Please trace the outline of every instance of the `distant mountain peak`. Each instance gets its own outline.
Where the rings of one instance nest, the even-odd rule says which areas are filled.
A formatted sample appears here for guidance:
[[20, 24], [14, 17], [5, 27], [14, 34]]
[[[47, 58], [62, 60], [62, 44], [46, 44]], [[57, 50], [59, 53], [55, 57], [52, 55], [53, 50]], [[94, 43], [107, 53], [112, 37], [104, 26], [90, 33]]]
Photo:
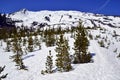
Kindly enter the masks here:
[[24, 8], [19, 11], [17, 11], [25, 14], [28, 10], [25, 8]]

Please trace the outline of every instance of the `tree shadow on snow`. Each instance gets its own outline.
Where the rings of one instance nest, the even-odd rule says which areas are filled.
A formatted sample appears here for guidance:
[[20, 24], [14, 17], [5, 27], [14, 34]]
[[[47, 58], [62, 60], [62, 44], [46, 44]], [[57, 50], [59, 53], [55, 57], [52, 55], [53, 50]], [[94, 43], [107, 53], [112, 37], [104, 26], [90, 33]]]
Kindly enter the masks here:
[[93, 57], [97, 54], [93, 53], [90, 53], [90, 54], [92, 57], [90, 63], [93, 63], [94, 62]]
[[93, 57], [97, 54], [93, 53], [89, 53], [91, 57], [91, 58], [90, 62], [80, 63], [74, 63], [74, 55], [70, 55], [70, 57], [72, 64], [82, 64], [89, 63], [93, 63], [94, 62]]
[[94, 53], [90, 53], [93, 58], [96, 54]]
[[31, 57], [36, 56], [34, 55], [28, 55], [22, 58], [22, 60], [24, 60]]

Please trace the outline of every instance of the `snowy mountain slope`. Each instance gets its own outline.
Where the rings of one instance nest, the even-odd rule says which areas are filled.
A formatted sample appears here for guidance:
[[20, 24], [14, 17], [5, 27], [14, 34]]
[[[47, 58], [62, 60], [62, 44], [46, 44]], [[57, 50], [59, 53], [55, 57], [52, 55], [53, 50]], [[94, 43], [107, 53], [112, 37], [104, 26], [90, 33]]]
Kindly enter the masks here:
[[[46, 24], [53, 26], [55, 23], [57, 28], [58, 24], [62, 24], [63, 27], [68, 27], [75, 26], [77, 25], [79, 20], [82, 20], [85, 27], [90, 26], [88, 27], [98, 26], [98, 28], [94, 29], [88, 29], [87, 32], [93, 36], [93, 40], [89, 40], [90, 42], [89, 48], [88, 51], [93, 55], [92, 60], [93, 58], [93, 62], [89, 63], [81, 64], [72, 64], [73, 70], [69, 72], [57, 72], [50, 74], [42, 75], [40, 71], [45, 69], [45, 65], [46, 57], [48, 54], [49, 50], [51, 50], [53, 57], [54, 64], [54, 69], [56, 68], [55, 65], [56, 54], [55, 49], [56, 46], [52, 47], [46, 47], [44, 42], [41, 44], [42, 48], [43, 49], [33, 52], [29, 53], [23, 56], [23, 61], [24, 63], [27, 67], [28, 71], [21, 70], [17, 70], [15, 64], [10, 58], [10, 56], [14, 54], [13, 52], [5, 52], [5, 49], [6, 45], [3, 41], [3, 46], [0, 46], [0, 66], [6, 65], [6, 67], [4, 73], [8, 73], [8, 75], [6, 79], [4, 80], [120, 80], [120, 58], [117, 57], [120, 52], [120, 27], [119, 29], [120, 23], [120, 18], [118, 17], [109, 16], [97, 15], [90, 13], [84, 13], [76, 11], [45, 11], [35, 12], [23, 10], [9, 15], [13, 20], [22, 20], [20, 23], [16, 22], [16, 25], [20, 25], [19, 26], [23, 24], [29, 26], [31, 26], [34, 21], [38, 22], [39, 23], [35, 26], [33, 27], [39, 27], [37, 26], [41, 23], [48, 23]], [[74, 43], [74, 39], [70, 37], [72, 35], [70, 34], [65, 34], [66, 38], [70, 39], [69, 40], [70, 52], [70, 54], [74, 54], [74, 49], [73, 51]], [[103, 40], [105, 43], [105, 47], [100, 47], [99, 42], [99, 41]], [[45, 18], [47, 15], [50, 19], [50, 21], [45, 19]], [[118, 36], [114, 36], [114, 31], [115, 31]], [[72, 24], [75, 22], [76, 22], [76, 24]], [[117, 51], [114, 50], [118, 49], [117, 50]], [[98, 36], [100, 37], [95, 37]], [[63, 18], [62, 16], [63, 14]], [[64, 22], [64, 26], [63, 24]]]
[[[108, 30], [104, 33], [101, 33], [104, 31], [99, 29], [95, 30], [93, 30], [87, 31], [93, 35], [93, 40], [90, 40], [90, 43], [89, 50], [93, 55], [93, 61], [92, 63], [80, 64], [72, 64], [73, 70], [69, 72], [65, 72], [61, 73], [62, 72], [57, 72], [50, 74], [42, 75], [41, 72], [45, 67], [46, 56], [48, 55], [49, 50], [52, 50], [52, 53], [54, 61], [55, 61], [55, 59], [56, 52], [54, 51], [55, 47], [46, 47], [44, 43], [41, 44], [42, 48], [41, 50], [29, 53], [27, 55], [23, 56], [23, 60], [28, 69], [28, 71], [21, 70], [17, 70], [15, 66], [15, 64], [9, 57], [14, 54], [11, 52], [5, 52], [3, 48], [5, 48], [6, 45], [4, 43], [4, 46], [0, 47], [0, 66], [5, 65], [6, 65], [6, 67], [4, 73], [8, 73], [8, 75], [6, 79], [4, 80], [109, 80], [120, 80], [120, 59], [116, 57], [118, 56], [117, 55], [120, 51], [120, 41], [117, 42], [116, 40], [120, 40], [120, 37], [117, 37], [117, 39], [113, 37], [112, 38], [113, 32], [114, 29], [117, 33], [117, 29], [107, 27]], [[66, 34], [65, 36], [69, 39], [70, 53], [73, 54], [74, 52], [72, 48], [73, 48], [73, 45], [74, 39], [70, 37], [70, 34]], [[98, 41], [101, 40], [105, 40], [102, 38], [107, 36], [108, 37], [107, 40], [107, 42], [105, 42], [105, 46], [104, 48], [99, 46]], [[96, 39], [96, 35], [100, 35], [101, 37]], [[113, 51], [117, 48], [119, 50], [116, 52]], [[110, 40], [110, 44], [108, 48], [105, 48], [109, 45], [108, 44]], [[55, 62], [54, 63], [54, 69], [55, 67]], [[114, 45], [113, 43], [114, 41]]]
[[[42, 23], [47, 23], [47, 25], [54, 26], [58, 24], [60, 24], [64, 27], [67, 26], [71, 27], [72, 26], [76, 26], [79, 21], [82, 21], [84, 26], [86, 27], [90, 26], [88, 27], [101, 26], [106, 25], [112, 27], [120, 27], [120, 17], [108, 16], [101, 15], [99, 14], [87, 13], [76, 11], [46, 11], [48, 10], [44, 11], [36, 11], [38, 12], [29, 11], [25, 9], [21, 10], [12, 14], [9, 15], [10, 18], [12, 18], [12, 20], [18, 20], [23, 22], [17, 22], [16, 25], [21, 26], [22, 24], [30, 27], [30, 25], [31, 27], [33, 22], [37, 22], [39, 24], [35, 25], [37, 26]], [[45, 19], [47, 18], [50, 20]]]

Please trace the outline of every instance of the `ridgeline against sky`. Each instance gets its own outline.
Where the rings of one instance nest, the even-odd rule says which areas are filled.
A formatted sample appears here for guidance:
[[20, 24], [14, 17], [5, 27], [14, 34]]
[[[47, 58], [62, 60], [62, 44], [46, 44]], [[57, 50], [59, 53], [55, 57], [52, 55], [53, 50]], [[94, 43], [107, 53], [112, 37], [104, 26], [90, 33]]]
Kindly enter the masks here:
[[120, 15], [120, 0], [1, 0], [0, 3], [0, 13], [10, 13], [15, 12], [21, 9], [25, 8], [32, 11], [48, 10], [74, 10], [86, 12], [98, 13], [108, 15]]

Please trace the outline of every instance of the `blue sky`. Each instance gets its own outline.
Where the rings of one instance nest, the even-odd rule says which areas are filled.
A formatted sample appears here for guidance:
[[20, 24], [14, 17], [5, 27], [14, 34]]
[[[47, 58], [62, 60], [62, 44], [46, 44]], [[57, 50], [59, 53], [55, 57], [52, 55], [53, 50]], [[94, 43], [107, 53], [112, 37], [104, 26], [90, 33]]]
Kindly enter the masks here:
[[11, 13], [19, 10], [25, 8], [32, 11], [48, 10], [76, 10], [86, 12], [99, 13], [109, 15], [120, 15], [120, 0], [1, 0], [0, 3], [0, 13]]

